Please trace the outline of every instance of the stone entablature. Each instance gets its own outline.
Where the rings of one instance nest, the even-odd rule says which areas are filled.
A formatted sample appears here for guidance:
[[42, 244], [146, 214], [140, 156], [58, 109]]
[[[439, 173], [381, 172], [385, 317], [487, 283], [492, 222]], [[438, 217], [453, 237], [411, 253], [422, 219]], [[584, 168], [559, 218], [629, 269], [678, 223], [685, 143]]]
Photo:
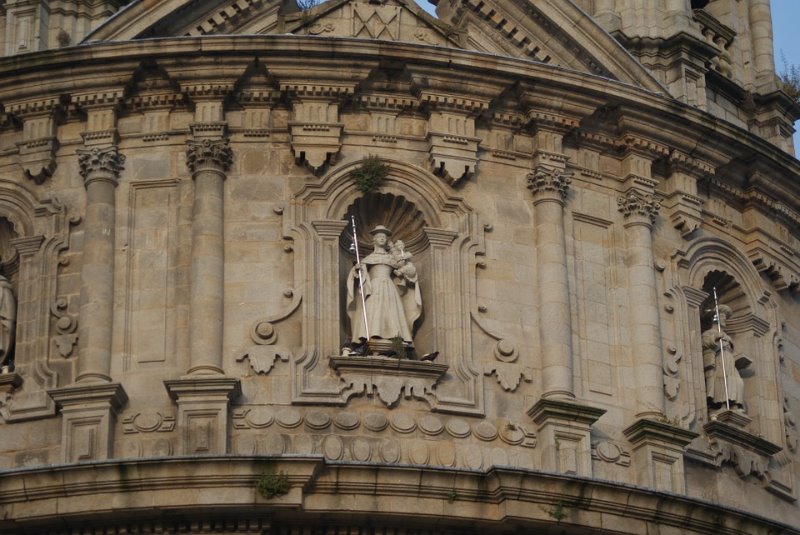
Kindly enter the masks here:
[[[697, 533], [715, 533], [714, 511], [748, 510], [744, 533], [761, 533], [778, 525], [757, 516], [769, 506], [778, 523], [790, 524], [796, 515], [796, 458], [785, 413], [800, 405], [800, 387], [790, 378], [800, 366], [796, 295], [800, 237], [796, 231], [798, 163], [763, 140], [693, 109], [625, 84], [517, 60], [411, 45], [273, 35], [109, 44], [60, 52], [44, 71], [78, 86], [60, 102], [67, 114], [48, 126], [61, 149], [46, 154], [56, 164], [39, 185], [26, 178], [17, 146], [25, 125], [11, 122], [0, 134], [0, 215], [17, 231], [19, 316], [18, 369], [0, 380], [2, 428], [63, 427], [64, 444], [45, 438], [18, 451], [0, 442], [0, 466], [22, 470], [0, 475], [0, 505], [20, 510], [13, 474], [38, 482], [40, 464], [114, 459], [171, 457], [176, 486], [197, 484], [185, 455], [315, 455], [314, 460], [275, 461], [275, 468], [289, 472], [292, 489], [279, 503], [323, 503], [340, 482], [330, 482], [337, 463], [367, 463], [345, 469], [365, 479], [399, 463], [437, 478], [447, 467], [465, 470], [466, 481], [430, 490], [448, 518], [447, 505], [468, 496], [490, 503], [513, 491], [529, 510], [531, 526], [552, 522], [559, 509], [625, 515], [605, 501], [581, 503], [567, 487], [577, 481], [625, 500], [673, 492], [679, 512], [665, 520], [649, 505], [624, 529], [642, 533], [648, 521], [683, 527], [692, 519]], [[366, 218], [388, 213], [395, 232], [414, 229], [407, 245], [419, 270], [425, 313], [414, 340], [420, 355], [439, 352], [432, 363], [340, 355], [347, 338], [342, 289], [352, 262], [344, 242], [348, 214], [363, 218], [361, 231], [390, 222]], [[712, 422], [706, 405], [701, 335], [712, 285], [734, 312], [728, 329], [737, 349], [754, 360], [753, 375], [743, 378], [748, 421], [733, 431]], [[0, 102], [26, 102], [37, 96], [27, 83], [43, 73], [5, 60]], [[384, 182], [369, 194], [356, 190], [352, 176], [369, 154], [388, 166]], [[296, 47], [325, 56], [326, 68], [303, 82]], [[109, 95], [88, 122], [72, 108], [88, 109], [87, 94], [108, 76]], [[255, 472], [243, 471], [228, 505], [253, 502]], [[375, 142], [375, 114], [394, 117], [394, 142]], [[515, 476], [518, 482], [489, 497], [475, 486]], [[556, 481], [559, 499], [545, 499], [525, 485]], [[731, 465], [736, 456], [757, 459], [753, 470]], [[745, 145], [760, 156], [742, 163], [737, 155]], [[403, 83], [382, 84], [386, 65]], [[86, 305], [112, 306], [111, 313], [89, 314]], [[500, 136], [510, 136], [513, 150], [499, 153]], [[719, 508], [699, 501], [710, 493], [721, 496]], [[112, 132], [98, 145], [91, 145], [93, 132]], [[609, 93], [620, 105], [607, 108]]]

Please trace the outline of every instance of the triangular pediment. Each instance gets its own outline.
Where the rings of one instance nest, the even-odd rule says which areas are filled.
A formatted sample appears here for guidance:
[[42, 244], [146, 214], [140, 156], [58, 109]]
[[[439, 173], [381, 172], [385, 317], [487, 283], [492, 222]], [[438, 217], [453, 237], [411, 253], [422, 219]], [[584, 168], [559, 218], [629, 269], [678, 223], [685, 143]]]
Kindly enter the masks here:
[[437, 10], [439, 18], [432, 17], [411, 0], [330, 0], [305, 10], [299, 10], [296, 0], [139, 0], [130, 4], [88, 36], [86, 41], [114, 41], [146, 38], [236, 34], [289, 34], [399, 41], [471, 50], [535, 61], [617, 80], [658, 92], [667, 92], [651, 73], [590, 17], [569, 0], [441, 0]]

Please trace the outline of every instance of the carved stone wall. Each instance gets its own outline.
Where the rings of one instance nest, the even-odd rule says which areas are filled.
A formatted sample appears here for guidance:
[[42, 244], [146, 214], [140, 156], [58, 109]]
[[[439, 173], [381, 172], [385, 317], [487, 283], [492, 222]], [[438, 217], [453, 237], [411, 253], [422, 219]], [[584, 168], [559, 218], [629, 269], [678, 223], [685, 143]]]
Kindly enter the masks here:
[[[14, 368], [0, 373], [0, 529], [26, 534], [40, 529], [282, 533], [297, 524], [307, 533], [351, 529], [354, 517], [382, 533], [399, 533], [398, 514], [411, 519], [403, 529], [447, 534], [469, 524], [488, 533], [549, 530], [757, 534], [796, 533], [800, 383], [800, 244], [799, 163], [757, 136], [699, 110], [614, 77], [631, 71], [621, 63], [584, 71], [454, 48], [462, 37], [436, 32], [445, 49], [396, 39], [439, 27], [402, 2], [353, 9], [341, 2], [281, 19], [304, 35], [196, 36], [100, 43], [0, 63], [0, 272], [10, 274], [18, 304]], [[348, 251], [349, 214], [364, 234], [377, 223], [393, 229], [413, 255], [424, 307], [413, 337], [418, 359], [351, 352], [344, 285], [354, 259]], [[713, 286], [732, 313], [725, 330], [750, 365], [743, 373], [743, 411], [708, 410], [701, 320]], [[371, 155], [385, 165], [385, 176], [367, 193], [353, 177]], [[555, 24], [556, 6], [543, 2], [519, 24], [528, 32]], [[214, 24], [235, 26], [248, 10], [269, 11], [265, 2], [218, 5], [231, 13]], [[488, 39], [491, 15], [472, 5], [473, 43]], [[572, 67], [591, 65], [585, 38]], [[185, 12], [169, 1], [161, 8], [192, 19], [205, 8]], [[550, 44], [559, 55], [570, 50], [561, 40]], [[328, 40], [325, 23], [342, 33]], [[127, 15], [143, 18], [138, 2]]]

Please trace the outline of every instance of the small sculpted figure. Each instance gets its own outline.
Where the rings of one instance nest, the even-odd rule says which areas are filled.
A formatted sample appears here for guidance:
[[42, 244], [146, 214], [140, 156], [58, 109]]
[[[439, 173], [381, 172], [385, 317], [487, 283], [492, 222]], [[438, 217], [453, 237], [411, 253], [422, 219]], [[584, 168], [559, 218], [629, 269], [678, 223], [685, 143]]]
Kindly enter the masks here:
[[[412, 346], [414, 324], [421, 314], [422, 308], [421, 294], [418, 284], [416, 269], [410, 260], [412, 254], [405, 252], [402, 240], [393, 244], [389, 240], [392, 231], [379, 224], [370, 233], [373, 238], [373, 251], [351, 269], [347, 279], [346, 306], [351, 328], [351, 338], [353, 345], [362, 345], [364, 340], [391, 340], [400, 337], [408, 348]], [[360, 292], [363, 288], [366, 315], [363, 311]], [[359, 287], [359, 271], [362, 275], [361, 290]]]
[[726, 409], [726, 401], [730, 403], [730, 408], [744, 413], [744, 382], [738, 370], [734, 356], [734, 348], [733, 339], [725, 332], [726, 322], [732, 313], [731, 308], [725, 305], [720, 305], [718, 315], [712, 310], [708, 315], [713, 316], [712, 323], [702, 334], [703, 358], [705, 374], [706, 392], [709, 408], [715, 411]]
[[0, 275], [0, 363], [6, 364], [14, 345], [16, 326], [16, 317], [17, 307], [11, 284], [4, 276]]

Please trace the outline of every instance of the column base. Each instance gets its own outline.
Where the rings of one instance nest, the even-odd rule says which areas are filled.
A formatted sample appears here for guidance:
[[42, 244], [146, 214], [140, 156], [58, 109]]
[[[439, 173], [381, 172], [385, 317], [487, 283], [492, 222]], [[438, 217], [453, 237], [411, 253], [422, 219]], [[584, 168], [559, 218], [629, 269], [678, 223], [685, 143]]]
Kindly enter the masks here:
[[95, 383], [83, 385], [75, 385], [49, 390], [48, 394], [56, 403], [62, 413], [62, 460], [66, 463], [105, 460], [113, 457], [113, 443], [116, 415], [119, 409], [127, 403], [128, 397], [120, 383]]
[[241, 388], [239, 379], [227, 377], [197, 375], [184, 377], [180, 379], [163, 381], [170, 396], [178, 405], [178, 425], [180, 433], [180, 441], [179, 450], [184, 454], [224, 454], [228, 452], [228, 411], [230, 400], [241, 396]]
[[637, 477], [637, 484], [657, 490], [685, 494], [685, 484], [684, 455], [686, 447], [698, 434], [665, 422], [648, 419], [639, 419], [622, 431], [633, 446], [633, 463]]
[[540, 399], [527, 413], [537, 425], [538, 442], [543, 445], [542, 466], [545, 470], [588, 477], [592, 475], [591, 442], [591, 426], [607, 411], [571, 401], [548, 399]]

